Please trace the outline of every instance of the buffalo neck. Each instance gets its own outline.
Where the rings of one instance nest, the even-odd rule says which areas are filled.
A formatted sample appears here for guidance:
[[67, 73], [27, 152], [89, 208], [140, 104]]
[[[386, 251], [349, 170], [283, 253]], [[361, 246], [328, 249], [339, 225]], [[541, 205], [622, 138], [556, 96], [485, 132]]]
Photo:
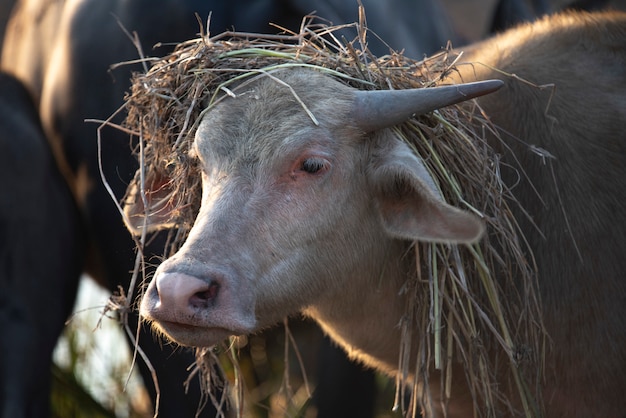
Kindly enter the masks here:
[[324, 331], [344, 349], [351, 358], [392, 375], [397, 371], [401, 336], [400, 323], [406, 311], [407, 296], [401, 291], [409, 278], [414, 277], [411, 273], [415, 271], [414, 264], [413, 251], [407, 242], [388, 238], [388, 245], [380, 245], [380, 253], [371, 255], [368, 263], [364, 263], [364, 268], [355, 270], [351, 276], [342, 281], [336, 292], [304, 310], [305, 314], [318, 322]]

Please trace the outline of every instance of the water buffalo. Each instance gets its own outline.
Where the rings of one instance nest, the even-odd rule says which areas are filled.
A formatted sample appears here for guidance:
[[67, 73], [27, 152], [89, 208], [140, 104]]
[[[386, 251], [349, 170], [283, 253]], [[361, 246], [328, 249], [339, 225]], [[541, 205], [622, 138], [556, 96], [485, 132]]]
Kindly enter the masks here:
[[[401, 291], [415, 260], [406, 256], [412, 240], [460, 243], [477, 239], [483, 231], [479, 219], [440, 201], [420, 160], [388, 127], [425, 108], [410, 103], [407, 92], [362, 93], [312, 70], [293, 69], [276, 72], [273, 76], [290, 85], [318, 120], [319, 126], [296, 104], [290, 91], [266, 76], [225, 98], [206, 112], [197, 129], [194, 146], [202, 171], [202, 205], [188, 238], [178, 252], [159, 266], [141, 304], [141, 315], [166, 336], [184, 346], [209, 346], [229, 336], [255, 332], [287, 316], [301, 312], [317, 321], [352, 357], [394, 376], [397, 372], [400, 335], [398, 324], [406, 309], [406, 294]], [[446, 82], [502, 79], [504, 88], [477, 101], [502, 134], [503, 142], [494, 139], [493, 146], [501, 152], [503, 176], [526, 212], [514, 208], [537, 263], [544, 322], [552, 344], [547, 348], [542, 386], [544, 414], [549, 417], [623, 417], [626, 410], [626, 282], [623, 277], [626, 266], [626, 223], [623, 218], [626, 168], [626, 14], [563, 14], [521, 27], [469, 48]], [[462, 380], [457, 380], [448, 407], [448, 416], [472, 416], [472, 406]], [[535, 85], [556, 84], [554, 94]], [[130, 205], [126, 211], [130, 215], [143, 209]]]
[[4, 180], [0, 200], [0, 328], [2, 334], [0, 341], [0, 417], [49, 416], [50, 374], [41, 372], [50, 368], [52, 351], [72, 306], [83, 261], [83, 236], [78, 209], [68, 186], [59, 172], [44, 134], [34, 102], [26, 89], [19, 81], [4, 73], [0, 73], [0, 177]]
[[[124, 94], [129, 86], [130, 71], [142, 69], [138, 64], [109, 69], [112, 64], [137, 59], [138, 51], [121, 28], [136, 32], [146, 54], [150, 56], [167, 52], [168, 48], [150, 49], [159, 42], [174, 43], [191, 38], [200, 30], [194, 12], [204, 20], [211, 14], [210, 31], [219, 32], [233, 28], [253, 32], [276, 32], [269, 21], [297, 31], [304, 15], [318, 8], [336, 23], [351, 22], [358, 18], [356, 0], [349, 10], [343, 2], [323, 1], [318, 2], [265, 0], [234, 2], [192, 0], [184, 1], [172, 0], [159, 2], [158, 8], [152, 0], [22, 0], [17, 3], [7, 27], [1, 66], [22, 80], [37, 101], [44, 127], [55, 154], [81, 208], [81, 218], [88, 233], [86, 271], [112, 292], [120, 285], [127, 287], [135, 257], [135, 243], [128, 235], [117, 210], [100, 179], [95, 123], [85, 123], [85, 119], [106, 119], [122, 105]], [[370, 27], [389, 39], [395, 30], [408, 38], [401, 41], [397, 36], [393, 45], [417, 56], [432, 52], [454, 36], [444, 19], [438, 19], [441, 8], [436, 0], [397, 0], [398, 7], [389, 10], [403, 10], [401, 24], [396, 18], [391, 26], [382, 11], [369, 17]], [[188, 377], [187, 367], [195, 360], [191, 353], [160, 346], [149, 333], [143, 332], [140, 342], [156, 370], [163, 395], [160, 406], [160, 416], [192, 416], [198, 406], [200, 395], [196, 384], [190, 385], [190, 393], [186, 395], [183, 383]], [[102, 154], [103, 173], [116, 194], [122, 196], [137, 167], [126, 137], [114, 129], [105, 129], [103, 133]], [[59, 299], [67, 303], [52, 315], [50, 305], [39, 318], [49, 321], [49, 329], [58, 333], [72, 300]], [[160, 236], [145, 254], [162, 255], [165, 238]], [[139, 365], [151, 395], [155, 397], [150, 371], [140, 361]], [[26, 377], [19, 375], [1, 375], [3, 388]], [[52, 283], [44, 275], [39, 288], [53, 292]], [[25, 304], [33, 301], [32, 310], [44, 309], [34, 298], [21, 301]], [[40, 350], [41, 364], [50, 360], [48, 350]], [[407, 13], [411, 5], [430, 13]], [[363, 1], [366, 7], [380, 8], [377, 1]], [[23, 392], [14, 399], [26, 399], [32, 396]], [[378, 53], [385, 53], [384, 44], [378, 43]]]

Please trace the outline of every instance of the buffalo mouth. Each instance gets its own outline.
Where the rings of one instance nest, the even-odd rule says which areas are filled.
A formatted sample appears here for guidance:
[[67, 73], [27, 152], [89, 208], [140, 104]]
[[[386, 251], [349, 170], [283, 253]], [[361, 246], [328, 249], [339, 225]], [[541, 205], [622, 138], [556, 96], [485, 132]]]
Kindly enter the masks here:
[[182, 346], [202, 348], [203, 347], [211, 347], [216, 345], [233, 335], [239, 335], [243, 333], [220, 327], [209, 327], [170, 321], [152, 321], [152, 327], [160, 334], [164, 335], [170, 340]]

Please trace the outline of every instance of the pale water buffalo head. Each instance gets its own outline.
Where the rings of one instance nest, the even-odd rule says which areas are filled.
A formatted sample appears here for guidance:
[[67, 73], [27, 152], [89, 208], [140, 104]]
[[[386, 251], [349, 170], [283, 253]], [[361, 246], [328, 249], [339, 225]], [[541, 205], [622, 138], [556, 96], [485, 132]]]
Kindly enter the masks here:
[[325, 301], [341, 298], [342, 292], [363, 291], [373, 281], [384, 280], [388, 265], [402, 240], [420, 240], [440, 242], [472, 242], [484, 232], [480, 219], [443, 202], [431, 177], [413, 151], [388, 128], [417, 113], [423, 113], [495, 90], [502, 84], [496, 81], [433, 89], [375, 92], [361, 92], [317, 71], [291, 68], [263, 76], [238, 88], [206, 112], [197, 130], [194, 147], [202, 169], [203, 192], [200, 211], [187, 240], [177, 253], [160, 265], [143, 299], [140, 314], [173, 340], [187, 346], [211, 346], [231, 335], [242, 335], [260, 330], [302, 310], [325, 305]]

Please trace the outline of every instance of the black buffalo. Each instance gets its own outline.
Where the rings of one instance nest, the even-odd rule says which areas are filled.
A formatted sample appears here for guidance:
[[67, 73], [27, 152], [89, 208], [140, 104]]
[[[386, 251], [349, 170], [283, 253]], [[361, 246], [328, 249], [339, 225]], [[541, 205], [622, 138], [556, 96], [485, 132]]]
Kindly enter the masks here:
[[26, 88], [13, 77], [0, 72], [0, 177], [2, 181], [2, 191], [0, 195], [0, 329], [2, 333], [0, 340], [0, 417], [48, 416], [50, 374], [43, 372], [50, 369], [51, 354], [74, 300], [83, 257], [83, 239], [77, 206], [66, 183], [58, 170], [48, 143], [45, 138], [36, 108]]

